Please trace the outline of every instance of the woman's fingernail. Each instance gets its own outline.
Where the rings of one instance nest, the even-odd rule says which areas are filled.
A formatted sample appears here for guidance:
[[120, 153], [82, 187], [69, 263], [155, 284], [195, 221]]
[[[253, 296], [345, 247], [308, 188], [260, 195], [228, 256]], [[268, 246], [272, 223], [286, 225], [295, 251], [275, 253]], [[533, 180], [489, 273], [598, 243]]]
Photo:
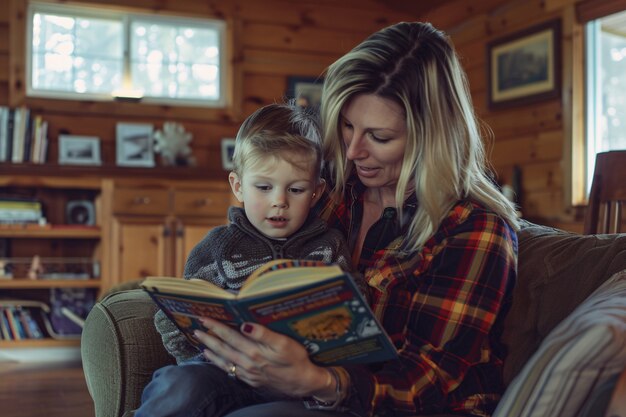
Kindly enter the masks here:
[[242, 331], [247, 334], [249, 334], [252, 332], [253, 328], [253, 326], [252, 325], [248, 323], [244, 323], [242, 326]]

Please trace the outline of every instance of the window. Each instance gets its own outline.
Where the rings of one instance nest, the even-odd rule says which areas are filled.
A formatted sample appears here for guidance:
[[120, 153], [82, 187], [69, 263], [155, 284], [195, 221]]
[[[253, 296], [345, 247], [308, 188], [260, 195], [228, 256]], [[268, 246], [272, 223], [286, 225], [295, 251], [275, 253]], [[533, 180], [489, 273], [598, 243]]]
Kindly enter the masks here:
[[587, 193], [589, 192], [594, 169], [596, 153], [621, 149], [626, 149], [626, 11], [589, 21], [586, 25], [585, 33], [586, 43], [586, 98], [586, 178]]
[[119, 13], [84, 7], [31, 3], [28, 16], [27, 95], [32, 96], [62, 98], [112, 100], [116, 97], [141, 97], [147, 102], [210, 106], [215, 107], [225, 106], [224, 46], [224, 21]]

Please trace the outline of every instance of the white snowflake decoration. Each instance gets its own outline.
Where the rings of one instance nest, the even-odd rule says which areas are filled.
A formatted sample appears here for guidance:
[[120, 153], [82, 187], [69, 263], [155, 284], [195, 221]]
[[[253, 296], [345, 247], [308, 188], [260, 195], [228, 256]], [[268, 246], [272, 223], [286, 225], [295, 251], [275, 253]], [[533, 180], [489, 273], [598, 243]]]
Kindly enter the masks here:
[[192, 139], [192, 134], [185, 131], [184, 127], [180, 124], [175, 122], [165, 122], [161, 131], [157, 131], [154, 136], [156, 142], [155, 147], [155, 151], [161, 154], [165, 165], [195, 165], [195, 159], [192, 155], [192, 151], [189, 145]]

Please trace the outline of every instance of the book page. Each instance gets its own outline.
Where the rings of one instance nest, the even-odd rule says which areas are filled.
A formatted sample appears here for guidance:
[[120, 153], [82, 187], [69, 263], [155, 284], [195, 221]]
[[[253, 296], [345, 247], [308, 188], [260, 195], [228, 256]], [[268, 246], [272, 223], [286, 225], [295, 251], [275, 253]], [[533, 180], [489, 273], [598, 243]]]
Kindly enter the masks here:
[[207, 281], [199, 279], [192, 279], [186, 280], [181, 278], [167, 277], [149, 277], [140, 285], [154, 292], [162, 292], [183, 294], [190, 295], [208, 295], [225, 299], [235, 299], [236, 295]]
[[281, 289], [288, 289], [320, 281], [344, 274], [339, 265], [330, 265], [317, 261], [277, 260], [263, 266], [263, 271], [258, 270], [248, 278], [242, 287], [239, 294], [239, 298], [247, 296], [263, 294], [275, 291]]

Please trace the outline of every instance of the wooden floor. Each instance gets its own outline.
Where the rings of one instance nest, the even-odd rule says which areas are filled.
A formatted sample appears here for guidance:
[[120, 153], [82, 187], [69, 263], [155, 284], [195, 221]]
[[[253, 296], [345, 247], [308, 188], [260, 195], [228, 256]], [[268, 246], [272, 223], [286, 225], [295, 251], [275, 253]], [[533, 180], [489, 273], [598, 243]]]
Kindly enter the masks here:
[[87, 389], [81, 365], [77, 362], [67, 363], [40, 363], [32, 364], [5, 362], [0, 362], [0, 416], [5, 417], [94, 417], [93, 403]]

